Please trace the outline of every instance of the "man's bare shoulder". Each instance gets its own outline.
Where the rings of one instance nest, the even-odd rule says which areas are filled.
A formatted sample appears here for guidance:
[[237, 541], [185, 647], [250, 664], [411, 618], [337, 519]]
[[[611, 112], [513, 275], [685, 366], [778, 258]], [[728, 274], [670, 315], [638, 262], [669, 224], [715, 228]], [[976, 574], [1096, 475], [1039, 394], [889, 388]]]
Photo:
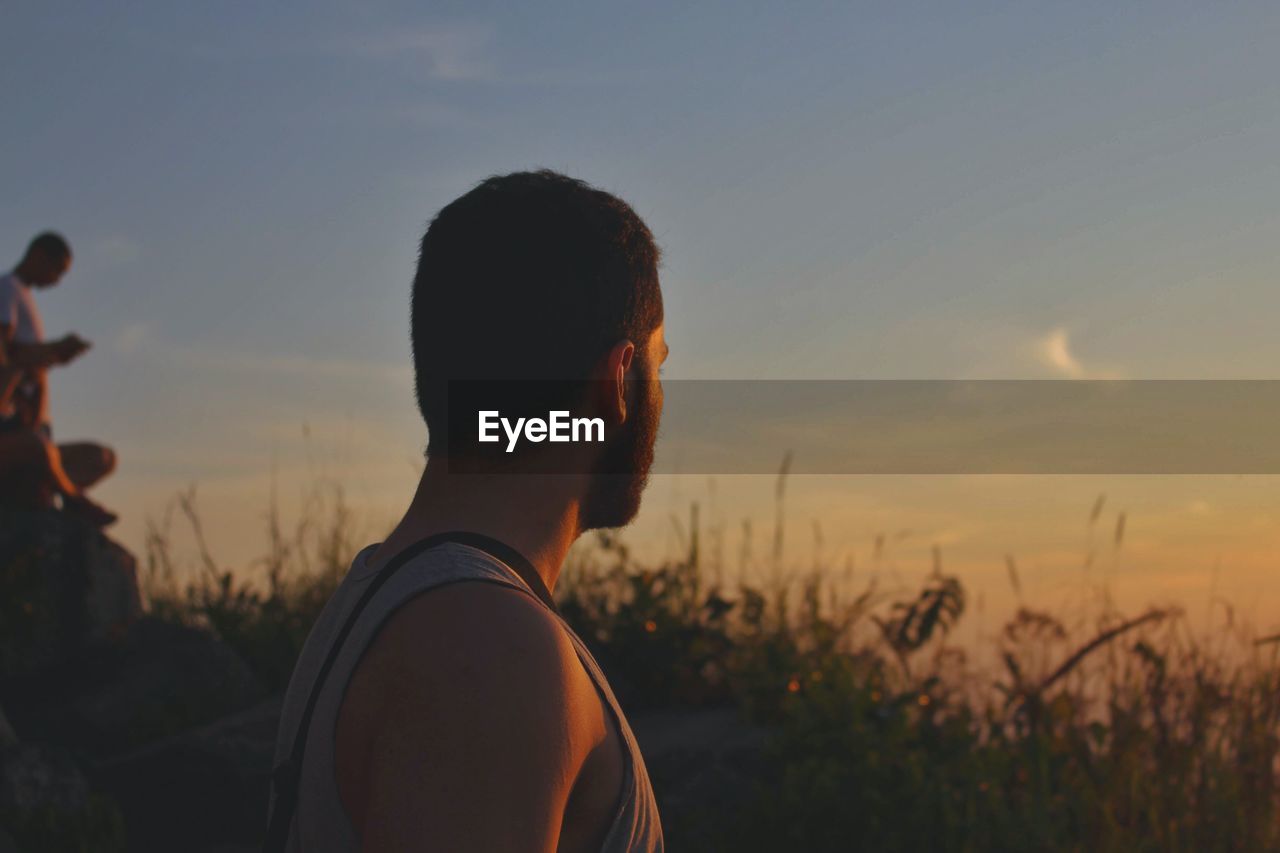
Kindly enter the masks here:
[[405, 680], [407, 692], [417, 692], [417, 688], [431, 690], [442, 682], [456, 687], [461, 683], [503, 691], [515, 690], [527, 683], [551, 689], [576, 667], [576, 652], [554, 615], [528, 594], [501, 584], [471, 581], [449, 584], [416, 596], [391, 614], [365, 655], [360, 667]]
[[339, 746], [355, 744], [359, 752], [373, 753], [372, 742], [395, 731], [397, 738], [438, 740], [441, 732], [462, 734], [483, 731], [489, 737], [495, 728], [539, 738], [554, 735], [575, 753], [591, 744], [565, 744], [563, 734], [566, 728], [598, 735], [600, 710], [594, 687], [577, 657], [576, 650], [555, 616], [528, 594], [496, 583], [468, 581], [435, 588], [412, 598], [391, 615], [364, 654], [350, 681], [339, 721]]
[[[568, 791], [588, 753], [604, 737], [604, 723], [598, 699], [570, 641], [554, 616], [526, 593], [489, 582], [464, 582], [434, 589], [412, 599], [392, 615], [365, 654], [350, 683], [340, 715], [336, 743], [339, 791], [353, 823], [363, 832], [410, 824], [406, 832], [438, 834], [443, 827], [414, 812], [415, 803], [430, 802], [452, 809], [467, 830], [460, 837], [473, 837], [495, 809], [517, 823], [506, 829], [514, 834], [552, 832], [554, 827], [539, 823], [548, 815], [561, 815]], [[487, 813], [468, 813], [488, 802]]]

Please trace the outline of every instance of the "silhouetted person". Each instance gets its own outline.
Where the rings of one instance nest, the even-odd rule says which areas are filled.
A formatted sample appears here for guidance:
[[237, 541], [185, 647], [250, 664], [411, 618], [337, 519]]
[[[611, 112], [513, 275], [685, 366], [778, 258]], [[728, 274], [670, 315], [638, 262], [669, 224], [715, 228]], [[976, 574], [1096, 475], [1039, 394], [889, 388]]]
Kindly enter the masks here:
[[[410, 310], [417, 397], [429, 434], [426, 469], [404, 517], [384, 542], [362, 549], [309, 636], [285, 696], [278, 745], [273, 819], [292, 851], [582, 853], [662, 850], [662, 834], [652, 789], [633, 733], [594, 659], [549, 602], [567, 551], [583, 531], [626, 525], [638, 511], [663, 406], [658, 367], [666, 357], [657, 247], [646, 224], [620, 199], [565, 176], [545, 171], [490, 178], [440, 211], [423, 237]], [[520, 380], [486, 383], [480, 395], [503, 415], [566, 410], [603, 420], [603, 441], [552, 444], [529, 440], [508, 454], [503, 445], [477, 443], [477, 413], [456, 390], [459, 379]], [[338, 650], [320, 685], [307, 728], [301, 726], [318, 674], [335, 646]], [[346, 633], [342, 632], [360, 599], [374, 590]], [[298, 759], [299, 729], [308, 737]]]
[[48, 408], [47, 370], [70, 363], [89, 349], [89, 343], [72, 333], [53, 341], [45, 341], [43, 326], [32, 289], [54, 287], [71, 267], [72, 255], [69, 244], [59, 234], [44, 232], [32, 240], [17, 267], [0, 278], [0, 502], [26, 508], [49, 507], [59, 498], [63, 509], [101, 527], [111, 523], [116, 516], [87, 497], [84, 491], [107, 476], [115, 468], [115, 454], [110, 448], [91, 442], [54, 444]]

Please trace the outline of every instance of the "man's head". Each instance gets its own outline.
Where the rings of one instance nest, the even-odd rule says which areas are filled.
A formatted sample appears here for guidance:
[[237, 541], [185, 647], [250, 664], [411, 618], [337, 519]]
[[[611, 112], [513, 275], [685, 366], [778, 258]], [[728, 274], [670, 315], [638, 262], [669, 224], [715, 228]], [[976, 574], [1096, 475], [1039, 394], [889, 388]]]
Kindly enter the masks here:
[[511, 409], [543, 404], [552, 409], [589, 408], [607, 420], [606, 443], [594, 449], [582, 511], [584, 528], [621, 525], [634, 516], [652, 457], [662, 397], [656, 369], [667, 352], [662, 335], [663, 310], [657, 271], [660, 253], [648, 228], [631, 207], [613, 195], [552, 171], [516, 173], [490, 178], [440, 211], [424, 235], [413, 291], [411, 324], [418, 404], [430, 431], [428, 455], [456, 459], [473, 451], [472, 436], [451, 435], [450, 382], [481, 379], [511, 398]]
[[61, 235], [48, 230], [36, 236], [29, 244], [20, 263], [16, 269], [21, 279], [27, 284], [39, 287], [51, 287], [57, 284], [69, 269], [72, 261], [72, 253], [69, 244]]

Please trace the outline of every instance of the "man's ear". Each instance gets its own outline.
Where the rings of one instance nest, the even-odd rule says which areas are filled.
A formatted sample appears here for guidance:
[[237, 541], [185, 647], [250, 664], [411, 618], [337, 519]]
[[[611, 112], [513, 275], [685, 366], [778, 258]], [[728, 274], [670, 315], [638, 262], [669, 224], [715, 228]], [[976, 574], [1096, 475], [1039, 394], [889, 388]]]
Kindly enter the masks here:
[[624, 339], [613, 346], [601, 362], [594, 382], [595, 390], [595, 402], [607, 422], [616, 426], [625, 423], [627, 415], [625, 378], [634, 358], [635, 346], [630, 340]]

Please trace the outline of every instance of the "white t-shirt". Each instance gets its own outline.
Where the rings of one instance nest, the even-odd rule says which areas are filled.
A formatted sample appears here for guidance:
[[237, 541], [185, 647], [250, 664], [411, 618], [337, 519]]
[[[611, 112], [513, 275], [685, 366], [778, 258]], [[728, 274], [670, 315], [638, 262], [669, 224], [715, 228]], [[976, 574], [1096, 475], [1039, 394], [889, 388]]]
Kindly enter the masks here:
[[19, 343], [41, 343], [44, 337], [42, 321], [29, 286], [11, 272], [0, 277], [0, 326], [5, 325], [13, 327], [15, 331], [14, 340]]
[[[15, 274], [11, 272], [0, 277], [0, 326], [10, 326], [13, 330], [13, 340], [18, 343], [30, 344], [41, 343], [44, 338], [43, 324], [30, 287]], [[0, 417], [12, 416], [14, 409], [13, 404], [0, 406]], [[19, 386], [20, 391], [32, 391], [29, 381]], [[42, 423], [48, 423], [47, 409], [41, 412], [40, 419]]]

